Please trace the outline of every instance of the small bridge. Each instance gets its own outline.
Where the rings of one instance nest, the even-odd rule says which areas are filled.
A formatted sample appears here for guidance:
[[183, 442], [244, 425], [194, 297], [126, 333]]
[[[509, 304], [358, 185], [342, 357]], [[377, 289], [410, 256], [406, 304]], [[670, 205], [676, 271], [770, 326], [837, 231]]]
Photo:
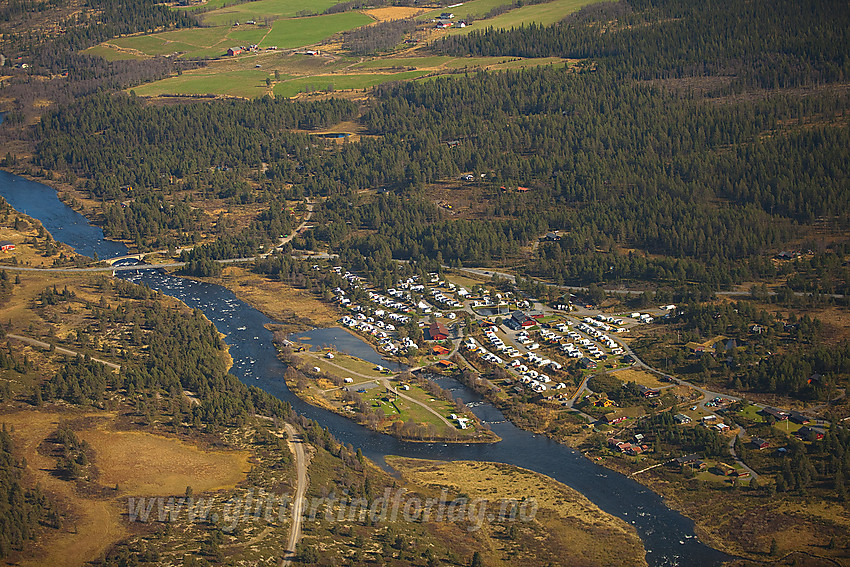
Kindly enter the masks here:
[[104, 262], [111, 266], [120, 261], [133, 259], [141, 262], [145, 254], [139, 254], [135, 254], [120, 256], [104, 260]]

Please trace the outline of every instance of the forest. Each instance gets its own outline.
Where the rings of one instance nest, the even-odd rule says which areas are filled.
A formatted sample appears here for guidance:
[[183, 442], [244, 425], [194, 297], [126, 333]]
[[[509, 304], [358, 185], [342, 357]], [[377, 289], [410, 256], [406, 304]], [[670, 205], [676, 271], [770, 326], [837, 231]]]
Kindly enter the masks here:
[[[732, 2], [737, 19], [725, 18], [726, 4], [666, 1], [649, 4], [638, 1], [590, 8], [554, 26], [478, 32], [437, 44], [435, 51], [457, 54], [589, 57], [591, 61], [565, 68], [545, 67], [387, 85], [377, 88], [361, 119], [370, 135], [355, 143], [338, 145], [300, 133], [357, 117], [358, 108], [346, 101], [223, 101], [163, 107], [147, 105], [132, 96], [99, 94], [49, 112], [31, 134], [40, 141], [33, 162], [38, 168], [76, 177], [91, 196], [108, 201], [122, 199], [128, 186], [136, 200], [127, 210], [106, 206], [105, 229], [142, 243], [165, 242], [157, 233], [191, 233], [193, 220], [176, 210], [171, 220], [141, 213], [145, 203], [160, 203], [179, 188], [240, 203], [279, 194], [328, 197], [316, 214], [319, 221], [311, 237], [347, 257], [362, 256], [362, 263], [386, 265], [390, 258], [470, 266], [523, 262], [522, 249], [553, 229], [567, 235], [558, 242], [547, 242], [519, 269], [564, 285], [648, 281], [671, 286], [701, 285], [716, 289], [777, 274], [768, 258], [792, 240], [805, 239], [813, 222], [840, 233], [849, 222], [850, 136], [845, 119], [850, 95], [828, 86], [846, 78], [847, 28], [838, 19], [816, 26], [835, 5], [826, 0], [804, 5]], [[479, 189], [485, 210], [474, 218], [455, 219], [432, 203], [427, 185], [465, 173], [485, 174]], [[211, 258], [242, 250], [229, 234], [208, 250]], [[784, 67], [764, 63], [790, 51]], [[695, 90], [686, 80], [720, 86]], [[768, 69], [792, 76], [770, 80]], [[735, 97], [742, 89], [757, 92], [759, 96]], [[737, 41], [717, 42], [722, 31]], [[521, 184], [532, 189], [524, 194], [511, 190]], [[696, 59], [710, 61], [710, 66], [693, 66]]]

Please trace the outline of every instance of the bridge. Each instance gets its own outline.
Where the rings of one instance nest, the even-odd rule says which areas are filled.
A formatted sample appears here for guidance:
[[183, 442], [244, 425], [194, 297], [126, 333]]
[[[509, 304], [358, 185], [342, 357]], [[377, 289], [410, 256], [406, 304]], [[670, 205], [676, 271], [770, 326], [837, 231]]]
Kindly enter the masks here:
[[106, 263], [111, 266], [118, 262], [125, 260], [133, 259], [141, 262], [145, 254], [138, 253], [140, 254], [132, 254], [121, 256], [116, 257], [103, 260]]

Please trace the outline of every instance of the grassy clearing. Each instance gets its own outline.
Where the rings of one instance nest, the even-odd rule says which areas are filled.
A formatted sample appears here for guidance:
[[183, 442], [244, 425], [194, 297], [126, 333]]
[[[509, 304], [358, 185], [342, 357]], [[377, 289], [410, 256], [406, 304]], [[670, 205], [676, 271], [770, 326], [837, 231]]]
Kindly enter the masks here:
[[225, 7], [208, 12], [201, 17], [204, 24], [213, 26], [230, 25], [239, 22], [243, 24], [248, 21], [261, 21], [269, 19], [292, 18], [303, 12], [321, 13], [328, 8], [336, 4], [337, 0], [318, 0], [308, 3], [298, 0], [261, 0]]
[[75, 489], [75, 484], [61, 480], [52, 473], [56, 464], [54, 456], [40, 454], [37, 448], [57, 427], [60, 420], [72, 417], [105, 417], [109, 414], [70, 414], [34, 411], [22, 411], [0, 416], [0, 421], [10, 428], [18, 450], [27, 457], [26, 472], [46, 493], [72, 510], [75, 518], [75, 525], [50, 535], [49, 539], [40, 541], [34, 559], [19, 565], [51, 565], [57, 567], [68, 567], [80, 565], [97, 558], [113, 544], [128, 535], [126, 529], [120, 520], [121, 509], [114, 502], [82, 497]]
[[629, 368], [624, 369], [613, 372], [613, 376], [624, 382], [635, 382], [636, 384], [643, 385], [653, 388], [657, 388], [666, 385], [666, 384], [658, 380], [656, 376], [648, 372]]
[[332, 36], [337, 33], [359, 27], [374, 21], [367, 16], [356, 12], [343, 13], [305, 18], [296, 18], [276, 21], [269, 33], [259, 45], [263, 47], [276, 46], [282, 48], [293, 48], [315, 44]]
[[109, 61], [126, 60], [139, 59], [139, 56], [116, 48], [107, 44], [101, 44], [88, 48], [82, 52], [89, 55], [101, 57]]
[[362, 12], [378, 21], [388, 21], [408, 18], [418, 16], [426, 10], [422, 8], [418, 8], [399, 6], [390, 6], [386, 7], [361, 10]]
[[410, 71], [398, 73], [388, 74], [321, 75], [302, 77], [279, 83], [274, 88], [275, 97], [292, 97], [302, 92], [326, 90], [330, 85], [336, 90], [364, 89], [388, 82], [414, 79], [423, 75], [426, 71]]
[[555, 0], [549, 3], [526, 6], [515, 9], [491, 19], [478, 21], [472, 26], [464, 28], [451, 28], [448, 33], [455, 34], [466, 34], [475, 29], [480, 29], [491, 27], [498, 29], [508, 29], [532, 23], [543, 25], [551, 25], [561, 20], [567, 15], [595, 1], [596, 0]]
[[146, 84], [132, 89], [140, 96], [156, 96], [164, 94], [187, 95], [196, 95], [213, 94], [235, 96], [249, 98], [259, 98], [271, 91], [264, 81], [270, 76], [268, 71], [258, 70], [249, 70], [225, 72], [210, 72], [206, 69], [200, 69], [177, 76]]
[[192, 486], [195, 491], [203, 492], [231, 488], [244, 479], [249, 468], [247, 451], [208, 451], [179, 440], [137, 431], [114, 431], [104, 427], [82, 431], [80, 436], [92, 445], [97, 455], [97, 465], [101, 473], [99, 481], [105, 487], [120, 486], [120, 493], [136, 496], [183, 494], [187, 486]]
[[[404, 480], [416, 485], [438, 489], [444, 487], [471, 499], [482, 498], [487, 500], [492, 512], [498, 512], [493, 503], [509, 499], [517, 500], [532, 499], [539, 507], [532, 520], [486, 524], [481, 529], [491, 535], [497, 531], [513, 532], [513, 537], [502, 538], [497, 544], [481, 550], [486, 565], [552, 564], [567, 565], [645, 565], [645, 551], [634, 529], [623, 521], [603, 512], [578, 492], [543, 475], [509, 465], [481, 462], [438, 462], [387, 456], [387, 462], [401, 474]], [[536, 543], [531, 546], [520, 545], [527, 539]]]

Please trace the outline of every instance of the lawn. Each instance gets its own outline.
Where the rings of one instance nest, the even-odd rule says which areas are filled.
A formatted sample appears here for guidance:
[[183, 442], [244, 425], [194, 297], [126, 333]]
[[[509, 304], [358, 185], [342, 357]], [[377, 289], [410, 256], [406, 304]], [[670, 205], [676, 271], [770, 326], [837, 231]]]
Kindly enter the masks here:
[[137, 55], [121, 51], [103, 44], [88, 48], [82, 52], [89, 55], [102, 57], [108, 61], [140, 59]]
[[[145, 55], [165, 55], [177, 52], [182, 53], [184, 57], [203, 58], [214, 58], [223, 56], [229, 47], [258, 44], [264, 47], [296, 48], [318, 43], [337, 33], [371, 23], [372, 19], [360, 13], [350, 12], [323, 16], [277, 20], [271, 29], [261, 26], [245, 26], [234, 28], [223, 26], [174, 30], [157, 34], [133, 36], [114, 39], [105, 43], [122, 48], [136, 51]], [[106, 45], [97, 46], [102, 51], [108, 49]]]
[[286, 19], [276, 21], [269, 33], [260, 44], [261, 47], [276, 46], [280, 48], [293, 48], [315, 44], [339, 32], [356, 28], [371, 23], [373, 20], [367, 16], [356, 12], [347, 12], [345, 13], [303, 18]]
[[423, 75], [426, 71], [410, 71], [392, 74], [369, 74], [347, 75], [320, 75], [305, 77], [301, 77], [278, 83], [274, 88], [275, 97], [292, 97], [302, 92], [327, 90], [330, 85], [336, 90], [365, 89], [391, 81], [409, 80]]
[[268, 71], [257, 69], [211, 73], [205, 69], [187, 72], [181, 75], [142, 85], [134, 88], [135, 93], [140, 96], [156, 96], [164, 94], [189, 95], [218, 94], [251, 98], [257, 98], [269, 93], [269, 89], [264, 80], [270, 76]]
[[298, 0], [261, 0], [225, 7], [203, 14], [202, 19], [205, 24], [214, 26], [225, 25], [231, 25], [236, 22], [244, 23], [253, 20], [258, 22], [269, 19], [291, 18], [301, 13], [307, 12], [315, 14], [319, 14], [328, 8], [336, 4], [337, 0], [319, 0], [308, 3]]

